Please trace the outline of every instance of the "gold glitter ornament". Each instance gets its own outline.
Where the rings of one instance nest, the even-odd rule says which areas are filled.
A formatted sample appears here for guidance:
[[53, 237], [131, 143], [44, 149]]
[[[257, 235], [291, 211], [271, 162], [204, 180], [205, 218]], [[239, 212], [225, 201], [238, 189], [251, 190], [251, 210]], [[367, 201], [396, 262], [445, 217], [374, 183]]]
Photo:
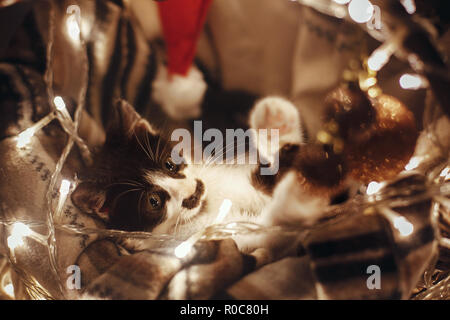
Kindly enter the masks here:
[[329, 93], [325, 99], [326, 104], [324, 117], [325, 130], [331, 134], [339, 137], [345, 141], [365, 131], [375, 122], [376, 116], [376, 112], [367, 96], [359, 87], [358, 82], [347, 82]]
[[358, 134], [348, 136], [346, 140], [343, 153], [349, 170], [349, 176], [356, 180], [366, 183], [373, 181], [382, 181], [394, 178], [398, 173], [402, 171], [413, 154], [418, 136], [418, 132], [414, 116], [402, 102], [395, 98], [385, 94], [381, 94], [377, 98], [372, 100], [373, 106], [376, 112], [376, 119], [367, 129]]

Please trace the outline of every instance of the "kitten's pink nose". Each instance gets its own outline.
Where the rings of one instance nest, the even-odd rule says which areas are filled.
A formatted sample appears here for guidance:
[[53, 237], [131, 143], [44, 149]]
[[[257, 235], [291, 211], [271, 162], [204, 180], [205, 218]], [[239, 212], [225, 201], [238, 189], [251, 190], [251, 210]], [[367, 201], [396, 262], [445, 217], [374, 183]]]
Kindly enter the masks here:
[[193, 194], [187, 198], [185, 198], [182, 202], [182, 207], [189, 209], [192, 209], [196, 207], [200, 204], [202, 195], [203, 195], [205, 191], [205, 187], [203, 182], [201, 180], [197, 179], [196, 180], [196, 188]]

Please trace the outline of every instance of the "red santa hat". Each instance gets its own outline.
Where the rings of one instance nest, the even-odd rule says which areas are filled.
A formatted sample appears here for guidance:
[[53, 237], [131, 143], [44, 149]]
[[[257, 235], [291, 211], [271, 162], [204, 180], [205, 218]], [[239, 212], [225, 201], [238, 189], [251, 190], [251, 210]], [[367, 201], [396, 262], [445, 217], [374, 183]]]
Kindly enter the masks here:
[[200, 106], [206, 90], [206, 84], [201, 73], [192, 63], [196, 53], [197, 42], [204, 25], [208, 8], [212, 0], [167, 0], [158, 2], [159, 13], [167, 54], [167, 66], [159, 66], [157, 75], [153, 84], [153, 97], [163, 108], [170, 116], [177, 119], [198, 117], [201, 111]]

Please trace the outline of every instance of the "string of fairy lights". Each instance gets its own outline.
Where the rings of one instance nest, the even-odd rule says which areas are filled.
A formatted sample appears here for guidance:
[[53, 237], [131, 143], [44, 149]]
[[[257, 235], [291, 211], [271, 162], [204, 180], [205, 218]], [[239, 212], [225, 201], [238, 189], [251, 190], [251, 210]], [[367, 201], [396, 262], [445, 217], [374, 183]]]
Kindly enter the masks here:
[[[35, 299], [51, 299], [52, 297], [37, 281], [18, 266], [15, 251], [26, 246], [25, 238], [35, 241], [48, 248], [50, 268], [57, 280], [60, 276], [57, 260], [58, 255], [55, 231], [61, 231], [74, 235], [94, 235], [119, 239], [150, 239], [162, 242], [175, 239], [173, 235], [157, 235], [146, 232], [131, 232], [83, 227], [62, 223], [63, 210], [68, 196], [77, 182], [61, 176], [61, 171], [73, 146], [77, 146], [86, 164], [90, 164], [92, 160], [88, 146], [78, 134], [78, 129], [86, 97], [89, 67], [85, 42], [81, 30], [82, 19], [79, 7], [72, 5], [67, 8], [66, 31], [69, 37], [81, 49], [83, 62], [82, 82], [73, 119], [69, 113], [63, 98], [53, 93], [53, 67], [52, 69], [55, 20], [55, 10], [50, 0], [47, 52], [47, 68], [44, 78], [46, 83], [51, 112], [33, 125], [17, 135], [15, 144], [19, 150], [30, 149], [37, 133], [56, 119], [68, 136], [68, 140], [57, 162], [48, 187], [46, 196], [48, 207], [45, 221], [13, 220], [1, 220], [0, 224], [7, 230], [6, 244], [9, 249], [9, 261], [12, 268], [20, 277], [29, 295]], [[232, 202], [225, 198], [214, 223], [178, 244], [174, 250], [174, 255], [181, 259], [186, 257], [196, 242], [202, 239], [221, 239], [237, 235], [273, 232], [285, 233], [300, 232], [297, 227], [266, 227], [247, 222], [238, 221], [226, 224], [222, 223], [232, 206]], [[382, 197], [379, 192], [384, 187], [384, 183], [374, 182], [368, 184], [364, 195], [355, 202], [330, 208], [324, 216], [335, 217], [346, 211], [346, 206], [359, 206], [363, 208], [376, 205], [401, 233], [407, 235], [412, 232], [413, 225], [407, 220], [390, 209], [396, 199]], [[342, 19], [351, 19], [354, 23], [365, 24], [376, 15], [376, 9], [369, 0], [295, 0], [302, 4], [309, 6], [327, 14]], [[373, 71], [370, 76], [364, 80], [370, 96], [370, 88], [376, 84], [376, 72], [382, 69], [401, 45], [402, 30], [390, 37], [383, 36], [383, 29], [368, 29], [369, 33], [385, 40], [380, 47], [371, 54], [367, 61], [368, 68]], [[423, 197], [432, 198], [450, 213], [449, 197], [450, 193], [450, 164], [446, 165], [437, 175], [426, 193], [403, 198], [402, 201], [412, 203], [422, 200]], [[400, 77], [399, 84], [404, 89], [417, 90], [428, 86], [427, 80], [423, 76], [416, 74], [405, 74]], [[14, 299], [14, 289], [10, 274], [6, 272], [0, 282], [0, 289]], [[414, 156], [405, 167], [406, 171], [413, 170], [419, 166], [423, 159]], [[414, 0], [403, 0], [402, 3], [410, 15], [415, 12]], [[58, 197], [56, 207], [52, 196], [59, 182]], [[32, 229], [46, 227], [48, 233], [42, 234]], [[443, 238], [441, 244], [450, 248], [450, 239]], [[60, 280], [59, 287], [62, 298], [65, 291]], [[398, 194], [405, 194], [400, 189]]]

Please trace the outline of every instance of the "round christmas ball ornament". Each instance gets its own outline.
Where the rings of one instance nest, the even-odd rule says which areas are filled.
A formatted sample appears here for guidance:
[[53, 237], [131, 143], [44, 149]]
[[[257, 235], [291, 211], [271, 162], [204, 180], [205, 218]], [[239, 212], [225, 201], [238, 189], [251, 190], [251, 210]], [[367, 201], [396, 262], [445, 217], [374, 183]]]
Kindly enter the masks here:
[[336, 135], [345, 140], [360, 134], [365, 131], [375, 122], [376, 116], [376, 112], [367, 96], [359, 87], [358, 82], [348, 82], [329, 93], [325, 99], [325, 112], [324, 117], [325, 129], [328, 130], [331, 134]]
[[358, 134], [356, 133], [349, 136], [345, 139], [343, 155], [344, 155], [349, 172], [349, 176], [356, 180], [364, 183], [368, 183], [372, 181], [382, 181], [392, 179], [398, 175], [404, 168], [413, 154], [418, 136], [418, 132], [414, 116], [402, 102], [395, 98], [386, 94], [382, 94], [371, 101], [376, 114], [375, 121], [363, 131]]

